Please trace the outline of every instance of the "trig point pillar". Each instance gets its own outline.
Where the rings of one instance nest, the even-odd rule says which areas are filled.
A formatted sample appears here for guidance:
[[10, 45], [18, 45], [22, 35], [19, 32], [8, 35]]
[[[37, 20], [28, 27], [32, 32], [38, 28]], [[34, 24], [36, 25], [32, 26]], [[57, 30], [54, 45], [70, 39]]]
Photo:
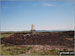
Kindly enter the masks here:
[[31, 29], [31, 33], [32, 35], [35, 34], [35, 28], [34, 24], [32, 24]]

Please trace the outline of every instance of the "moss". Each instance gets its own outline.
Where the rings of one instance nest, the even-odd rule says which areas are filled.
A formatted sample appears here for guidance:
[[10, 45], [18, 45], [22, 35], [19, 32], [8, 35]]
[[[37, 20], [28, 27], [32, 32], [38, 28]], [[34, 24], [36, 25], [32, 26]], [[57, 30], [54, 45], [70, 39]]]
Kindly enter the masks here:
[[24, 47], [12, 46], [8, 46], [0, 45], [1, 47], [1, 55], [15, 55], [24, 54], [29, 50], [33, 48], [31, 47]]
[[67, 49], [62, 50], [65, 52], [69, 50]]
[[53, 49], [54, 50], [49, 50], [50, 52], [50, 54], [57, 55], [59, 54], [59, 50]]

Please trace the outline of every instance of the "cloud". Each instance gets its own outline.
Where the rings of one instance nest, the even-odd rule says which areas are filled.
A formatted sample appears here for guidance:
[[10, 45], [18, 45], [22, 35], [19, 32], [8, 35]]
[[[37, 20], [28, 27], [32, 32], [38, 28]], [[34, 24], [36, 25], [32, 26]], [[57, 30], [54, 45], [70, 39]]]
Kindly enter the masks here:
[[45, 3], [41, 5], [44, 6], [48, 7], [55, 6], [53, 4]]
[[[53, 26], [49, 25], [50, 26], [45, 25], [47, 26], [40, 26], [36, 27], [38, 31], [39, 30], [74, 30], [74, 25], [51, 25]], [[38, 27], [39, 27], [39, 28], [38, 29]]]
[[38, 6], [47, 7], [56, 6], [54, 4], [46, 3], [43, 3], [39, 4], [33, 4], [33, 6]]

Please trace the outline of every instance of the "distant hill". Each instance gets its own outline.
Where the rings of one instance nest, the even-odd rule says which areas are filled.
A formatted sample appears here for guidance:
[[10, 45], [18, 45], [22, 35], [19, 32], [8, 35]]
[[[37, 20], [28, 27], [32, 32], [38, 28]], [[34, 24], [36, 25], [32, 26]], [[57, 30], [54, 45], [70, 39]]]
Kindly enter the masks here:
[[[60, 32], [71, 31], [75, 31], [73, 30], [36, 30], [36, 32]], [[23, 31], [0, 31], [1, 32], [31, 32], [31, 30], [25, 30]]]

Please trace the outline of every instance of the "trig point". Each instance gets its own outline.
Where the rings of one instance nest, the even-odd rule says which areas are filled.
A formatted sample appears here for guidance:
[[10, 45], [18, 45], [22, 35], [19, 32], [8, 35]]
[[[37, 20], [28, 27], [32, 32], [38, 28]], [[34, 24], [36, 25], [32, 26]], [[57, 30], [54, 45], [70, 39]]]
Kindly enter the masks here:
[[31, 29], [31, 34], [35, 34], [35, 28], [34, 24], [32, 24]]

